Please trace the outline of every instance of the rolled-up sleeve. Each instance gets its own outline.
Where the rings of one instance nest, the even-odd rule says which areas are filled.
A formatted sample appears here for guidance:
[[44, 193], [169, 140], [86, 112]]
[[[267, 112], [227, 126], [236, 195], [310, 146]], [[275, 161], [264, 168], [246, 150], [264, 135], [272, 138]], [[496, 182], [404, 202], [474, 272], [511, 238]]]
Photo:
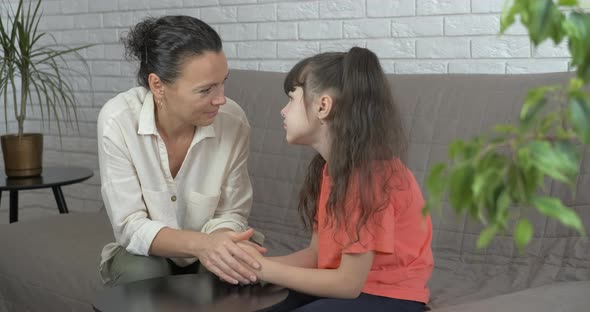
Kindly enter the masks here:
[[246, 123], [243, 127], [243, 134], [236, 143], [236, 156], [231, 165], [231, 169], [228, 175], [227, 182], [222, 186], [221, 193], [220, 203], [211, 219], [205, 223], [201, 230], [203, 233], [209, 233], [222, 228], [227, 228], [238, 232], [248, 230], [248, 224], [247, 219], [251, 211], [253, 194], [247, 166], [249, 153], [250, 127]]
[[101, 190], [104, 204], [112, 225], [116, 242], [130, 252], [134, 254], [147, 256], [152, 242], [159, 231], [167, 225], [161, 222], [149, 219], [146, 205], [142, 197], [142, 192], [136, 170], [117, 124], [99, 121], [99, 133], [98, 137], [99, 157], [99, 162], [101, 174]]

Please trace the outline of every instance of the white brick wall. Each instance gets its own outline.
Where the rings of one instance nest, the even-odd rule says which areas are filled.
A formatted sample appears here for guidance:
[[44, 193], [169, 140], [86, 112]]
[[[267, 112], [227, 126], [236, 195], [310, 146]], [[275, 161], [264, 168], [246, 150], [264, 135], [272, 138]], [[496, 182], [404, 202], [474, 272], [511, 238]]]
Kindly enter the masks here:
[[[43, 0], [44, 17], [40, 27], [54, 36], [59, 43], [77, 45], [93, 43], [98, 45], [81, 52], [87, 59], [93, 74], [94, 99], [89, 98], [87, 84], [80, 83], [79, 100], [82, 114], [79, 133], [67, 129], [61, 148], [56, 136], [56, 128], [43, 129], [34, 117], [27, 124], [27, 131], [41, 130], [47, 133], [45, 159], [46, 164], [79, 165], [97, 169], [95, 123], [98, 112], [103, 103], [116, 94], [135, 85], [135, 65], [126, 62], [123, 55], [124, 51], [119, 39], [133, 25], [145, 17], [167, 14], [184, 14], [197, 17], [211, 24], [221, 35], [231, 68], [242, 68], [273, 71], [286, 71], [299, 59], [316, 53], [337, 50], [342, 51], [356, 45], [373, 49], [381, 59], [385, 71], [392, 73], [519, 73], [563, 71], [568, 69], [568, 52], [565, 44], [556, 47], [546, 44], [534, 51], [522, 26], [512, 27], [505, 36], [498, 37], [499, 19], [504, 0], [289, 0]], [[63, 188], [72, 211], [94, 211], [101, 205], [98, 172], [96, 176], [84, 184]], [[22, 197], [21, 204], [28, 212], [20, 213], [27, 218], [39, 215], [37, 207], [41, 206], [48, 213], [57, 213], [51, 193], [40, 191]], [[0, 205], [0, 222], [5, 222], [3, 215], [6, 211], [8, 196], [4, 196]]]
[[[124, 63], [118, 39], [129, 27], [148, 15], [157, 16], [164, 14], [188, 14], [200, 18], [214, 26], [222, 36], [231, 64], [257, 69], [286, 68], [298, 59], [316, 52], [337, 49], [343, 50], [355, 45], [375, 48], [384, 63], [400, 64], [399, 68], [423, 67], [415, 64], [443, 64], [447, 72], [454, 70], [483, 73], [509, 73], [508, 64], [527, 64], [527, 66], [516, 66], [527, 72], [541, 72], [559, 69], [568, 56], [566, 45], [556, 47], [545, 45], [536, 51], [532, 49], [522, 27], [513, 27], [506, 36], [498, 38], [499, 16], [505, 0], [246, 0], [103, 0], [99, 1], [81, 0], [43, 0], [44, 15], [41, 29], [51, 32], [61, 43], [72, 44], [95, 43], [99, 45], [84, 52], [98, 77], [129, 77], [134, 73], [120, 71], [113, 68]], [[107, 87], [101, 91], [113, 91]], [[290, 46], [294, 51], [286, 51]], [[386, 67], [395, 70], [396, 66]], [[462, 59], [466, 65], [460, 65]]]

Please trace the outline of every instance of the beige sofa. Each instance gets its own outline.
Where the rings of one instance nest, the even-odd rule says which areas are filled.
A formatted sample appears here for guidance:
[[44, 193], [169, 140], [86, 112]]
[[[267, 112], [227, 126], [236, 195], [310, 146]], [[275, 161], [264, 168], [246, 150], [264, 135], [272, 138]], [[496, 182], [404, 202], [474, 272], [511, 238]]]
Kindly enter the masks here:
[[[590, 301], [590, 239], [582, 240], [576, 233], [531, 211], [524, 212], [534, 223], [535, 235], [529, 247], [520, 254], [515, 247], [510, 233], [499, 237], [487, 249], [477, 250], [475, 244], [480, 226], [462, 216], [455, 216], [445, 208], [445, 215], [433, 215], [435, 268], [430, 284], [432, 292], [430, 307], [439, 312], [460, 311], [589, 311]], [[103, 245], [113, 239], [106, 213], [62, 215], [37, 221], [0, 226], [0, 311], [92, 311], [91, 304], [102, 287], [97, 273], [100, 251]], [[446, 146], [452, 139], [469, 137], [486, 132], [495, 124], [514, 121], [527, 90], [533, 86], [566, 81], [566, 74], [509, 75], [404, 75], [390, 76], [395, 98], [401, 107], [407, 132], [411, 143], [408, 164], [422, 184], [429, 166], [446, 158]], [[267, 236], [266, 245], [272, 254], [284, 254], [307, 245], [308, 237], [301, 229], [297, 212], [297, 195], [311, 152], [306, 148], [286, 145], [279, 112], [286, 100], [282, 90], [283, 73], [275, 73], [233, 70], [227, 83], [226, 94], [244, 107], [252, 126], [251, 151], [249, 165], [254, 191], [254, 205], [249, 223]], [[586, 230], [590, 229], [590, 154], [587, 150], [582, 161], [576, 196], [572, 198], [564, 187], [551, 183], [547, 192], [561, 198], [581, 214]]]

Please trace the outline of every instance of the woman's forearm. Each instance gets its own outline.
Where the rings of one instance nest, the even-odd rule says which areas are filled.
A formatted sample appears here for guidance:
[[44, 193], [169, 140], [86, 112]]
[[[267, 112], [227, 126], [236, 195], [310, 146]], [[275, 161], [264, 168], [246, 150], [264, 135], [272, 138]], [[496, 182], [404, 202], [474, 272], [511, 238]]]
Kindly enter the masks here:
[[283, 264], [291, 266], [306, 268], [317, 268], [317, 254], [315, 250], [311, 248], [307, 248], [285, 256], [269, 257], [267, 259]]
[[[236, 284], [239, 282], [248, 283], [256, 281], [256, 276], [253, 270], [259, 268], [260, 264], [251, 256], [237, 245], [236, 242], [246, 240], [253, 235], [253, 230], [237, 233], [227, 229], [219, 229], [209, 234], [193, 231], [179, 230], [164, 227], [158, 233], [152, 242], [150, 249], [150, 254], [165, 257], [179, 258], [182, 257], [197, 257], [202, 265], [225, 281]], [[242, 265], [239, 261], [246, 263]]]
[[150, 247], [150, 255], [173, 258], [174, 257], [196, 257], [199, 249], [203, 247], [207, 234], [193, 231], [180, 230], [164, 227], [158, 233], [155, 237]]

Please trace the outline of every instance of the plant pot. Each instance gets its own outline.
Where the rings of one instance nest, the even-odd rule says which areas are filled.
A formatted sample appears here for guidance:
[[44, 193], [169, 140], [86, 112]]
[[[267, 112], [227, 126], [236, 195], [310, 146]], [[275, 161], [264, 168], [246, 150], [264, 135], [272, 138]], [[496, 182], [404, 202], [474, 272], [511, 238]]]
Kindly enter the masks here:
[[39, 133], [29, 133], [20, 136], [12, 134], [8, 135], [4, 135], [0, 137], [5, 167], [6, 176], [12, 178], [37, 176], [41, 174], [42, 170], [43, 134]]

